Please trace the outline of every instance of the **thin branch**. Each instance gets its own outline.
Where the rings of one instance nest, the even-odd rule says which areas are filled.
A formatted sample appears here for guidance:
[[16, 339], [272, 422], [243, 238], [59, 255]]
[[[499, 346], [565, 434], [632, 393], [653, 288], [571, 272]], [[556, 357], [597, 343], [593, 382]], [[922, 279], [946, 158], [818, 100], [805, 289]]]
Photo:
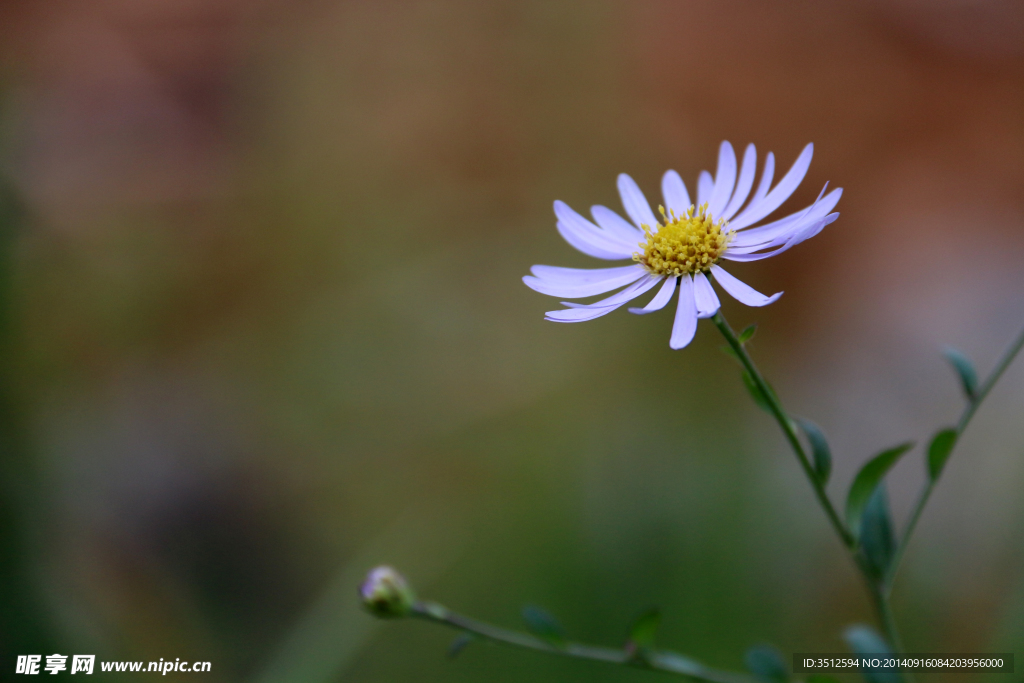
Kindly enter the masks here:
[[807, 455], [798, 437], [793, 421], [788, 415], [777, 397], [753, 362], [727, 321], [719, 310], [712, 319], [723, 335], [766, 400], [775, 418], [787, 439], [811, 485], [821, 506], [843, 544], [852, 551], [857, 546], [854, 537], [846, 527], [831, 502]]
[[437, 603], [419, 602], [413, 606], [411, 615], [434, 623], [443, 625], [491, 642], [574, 658], [615, 664], [679, 675], [705, 683], [755, 683], [755, 679], [747, 675], [710, 668], [688, 657], [673, 652], [642, 649], [618, 649], [599, 647], [573, 642], [555, 644], [528, 634], [499, 627], [458, 614]]
[[[1024, 329], [1022, 329], [1000, 358], [993, 370], [975, 393], [970, 397], [957, 423], [956, 428], [958, 437], [963, 434], [981, 404], [1024, 346]], [[885, 578], [884, 587], [886, 594], [890, 593], [904, 554], [923, 511], [933, 491], [941, 472], [934, 479], [929, 476], [915, 504], [898, 548]]]
[[798, 437], [793, 421], [786, 412], [777, 396], [763, 377], [720, 311], [712, 319], [738, 357], [760, 391], [793, 450], [821, 506], [837, 534], [850, 553], [852, 559], [862, 574], [875, 605], [879, 620], [894, 651], [903, 652], [902, 644], [888, 600], [888, 595], [872, 576], [858, 550], [858, 543], [835, 510]]

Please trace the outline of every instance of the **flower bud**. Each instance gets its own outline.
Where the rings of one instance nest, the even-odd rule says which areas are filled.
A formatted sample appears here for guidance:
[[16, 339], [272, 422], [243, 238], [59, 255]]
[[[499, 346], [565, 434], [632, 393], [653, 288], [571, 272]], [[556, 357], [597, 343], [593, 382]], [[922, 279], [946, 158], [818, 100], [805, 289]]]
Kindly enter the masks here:
[[415, 595], [403, 576], [391, 567], [385, 566], [378, 566], [369, 572], [359, 591], [365, 608], [376, 616], [384, 618], [396, 618], [408, 616], [416, 601]]

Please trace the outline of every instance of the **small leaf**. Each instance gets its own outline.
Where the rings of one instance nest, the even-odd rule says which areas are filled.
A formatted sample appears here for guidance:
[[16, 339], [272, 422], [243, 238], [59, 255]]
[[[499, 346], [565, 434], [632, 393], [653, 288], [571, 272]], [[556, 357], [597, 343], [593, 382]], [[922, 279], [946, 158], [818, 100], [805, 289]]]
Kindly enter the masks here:
[[747, 650], [744, 657], [745, 666], [763, 683], [786, 683], [790, 678], [785, 661], [780, 652], [774, 647], [767, 645], [758, 645]]
[[885, 576], [896, 549], [885, 483], [881, 482], [875, 489], [864, 509], [861, 520], [860, 537], [865, 559], [872, 574], [876, 579]]
[[970, 399], [975, 398], [977, 387], [977, 374], [971, 362], [964, 353], [952, 347], [947, 346], [943, 350], [943, 354], [957, 372], [965, 394]]
[[566, 639], [566, 635], [562, 626], [554, 617], [544, 610], [536, 606], [528, 605], [522, 609], [523, 618], [529, 631], [539, 638], [555, 646], [560, 647], [564, 646]]
[[928, 472], [930, 477], [933, 482], [939, 478], [944, 466], [954, 447], [958, 437], [958, 432], [952, 428], [947, 428], [937, 433], [933, 438], [929, 446], [927, 458]]
[[474, 636], [468, 632], [464, 632], [457, 636], [450, 645], [447, 653], [449, 658], [455, 658], [470, 644], [476, 640]]
[[720, 350], [727, 355], [728, 355], [738, 362], [742, 363], [741, 359], [735, 350], [730, 346], [726, 344], [721, 346]]
[[814, 422], [804, 418], [796, 418], [797, 422], [806, 435], [811, 446], [814, 462], [814, 468], [819, 480], [822, 485], [826, 484], [830, 475], [832, 464], [830, 448], [824, 433]]
[[656, 608], [652, 608], [639, 616], [633, 624], [630, 630], [629, 642], [633, 647], [642, 649], [653, 647], [655, 635], [661, 620], [661, 616], [660, 611]]
[[[757, 405], [768, 413], [772, 413], [770, 401], [760, 389], [753, 378], [745, 369], [742, 374], [743, 381], [751, 396]], [[769, 391], [771, 389], [769, 384]]]
[[742, 345], [746, 344], [750, 339], [752, 339], [757, 329], [757, 324], [752, 324], [748, 326], [739, 334], [738, 339], [739, 343]]
[[[891, 649], [882, 637], [871, 628], [865, 625], [854, 625], [845, 630], [844, 637], [852, 651], [859, 657], [887, 657], [893, 654]], [[899, 671], [894, 669], [871, 668], [860, 670], [867, 683], [902, 683], [902, 677]]]
[[861, 527], [861, 517], [865, 507], [879, 483], [902, 455], [913, 447], [913, 442], [908, 442], [884, 451], [866, 463], [857, 474], [852, 484], [847, 497], [846, 511], [847, 523], [851, 532], [858, 535]]

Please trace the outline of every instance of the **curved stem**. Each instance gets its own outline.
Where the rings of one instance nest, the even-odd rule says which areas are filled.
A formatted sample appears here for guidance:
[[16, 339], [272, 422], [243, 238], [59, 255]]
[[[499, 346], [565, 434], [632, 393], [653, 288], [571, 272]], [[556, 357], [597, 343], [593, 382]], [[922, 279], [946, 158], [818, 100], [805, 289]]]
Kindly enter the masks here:
[[880, 583], [873, 579], [858, 550], [857, 542], [835, 510], [798, 437], [793, 421], [786, 412], [778, 398], [759, 371], [722, 314], [718, 311], [713, 320], [739, 359], [761, 393], [787, 439], [808, 479], [822, 508], [840, 539], [849, 551], [854, 562], [863, 575], [876, 608], [880, 622], [887, 637], [895, 652], [903, 651], [902, 644], [888, 600], [888, 594]]
[[793, 421], [788, 415], [777, 397], [753, 362], [727, 321], [719, 310], [712, 319], [742, 363], [744, 367], [767, 402], [774, 416], [796, 456], [813, 489], [818, 501], [843, 544], [849, 549], [854, 551], [856, 543], [853, 536], [846, 527], [828, 497], [823, 485], [814, 470], [797, 434]]
[[571, 642], [557, 644], [546, 641], [528, 634], [499, 627], [458, 614], [437, 603], [420, 602], [413, 606], [412, 616], [456, 629], [482, 639], [501, 644], [580, 659], [603, 662], [659, 671], [683, 676], [705, 683], [756, 683], [754, 678], [745, 675], [707, 667], [692, 659], [673, 652], [641, 649], [613, 649]]
[[[976, 392], [968, 398], [968, 402], [961, 414], [956, 426], [958, 437], [963, 434], [981, 404], [1024, 346], [1024, 329], [1022, 329], [1001, 356], [995, 367]], [[922, 513], [933, 491], [938, 478], [929, 477], [918, 497], [884, 582], [886, 594], [890, 593], [904, 554]]]

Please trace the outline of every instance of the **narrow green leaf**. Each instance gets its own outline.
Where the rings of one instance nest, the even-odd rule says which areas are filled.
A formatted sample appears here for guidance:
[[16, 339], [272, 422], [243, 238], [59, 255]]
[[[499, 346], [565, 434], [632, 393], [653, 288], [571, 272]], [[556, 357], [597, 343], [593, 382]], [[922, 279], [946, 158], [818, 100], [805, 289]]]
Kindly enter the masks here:
[[[882, 637], [871, 627], [864, 625], [855, 625], [848, 628], [844, 633], [844, 638], [852, 651], [859, 657], [870, 656], [887, 657], [893, 654], [891, 649]], [[902, 683], [902, 676], [898, 670], [890, 669], [875, 668], [861, 670], [862, 675], [868, 683]]]
[[768, 645], [758, 645], [747, 650], [744, 657], [745, 666], [763, 683], [787, 683], [790, 678], [784, 658], [776, 648]]
[[654, 644], [654, 640], [661, 618], [660, 611], [656, 608], [651, 608], [639, 616], [633, 624], [630, 630], [629, 643], [635, 648], [651, 648]]
[[947, 346], [943, 350], [943, 354], [947, 360], [954, 368], [958, 375], [965, 393], [969, 399], [974, 399], [977, 389], [977, 374], [972, 363], [964, 353], [952, 347]]
[[913, 447], [913, 442], [908, 442], [882, 452], [866, 463], [857, 474], [852, 484], [847, 497], [846, 511], [847, 523], [851, 532], [856, 535], [860, 532], [862, 514], [865, 507], [878, 484], [902, 455]]
[[559, 647], [564, 646], [566, 639], [565, 631], [559, 622], [551, 615], [540, 607], [529, 605], [522, 609], [522, 614], [528, 630], [537, 637], [551, 644]]
[[815, 471], [821, 484], [826, 484], [831, 473], [832, 461], [830, 447], [822, 430], [813, 422], [804, 418], [797, 418], [796, 421], [807, 437], [812, 449]]
[[739, 335], [738, 340], [741, 345], [745, 344], [752, 339], [757, 329], [757, 324], [751, 324], [744, 329]]
[[861, 544], [868, 567], [875, 579], [885, 576], [896, 550], [896, 546], [885, 483], [883, 481], [876, 486], [864, 509], [861, 520], [860, 534]]
[[745, 369], [742, 374], [744, 384], [756, 404], [763, 410], [769, 413], [772, 412], [769, 400], [759, 388], [753, 378]]
[[449, 647], [447, 653], [449, 658], [455, 658], [470, 644], [475, 641], [475, 637], [471, 634], [467, 632], [463, 632], [455, 638]]
[[927, 458], [928, 472], [930, 477], [933, 482], [938, 479], [943, 469], [945, 464], [955, 445], [958, 435], [957, 431], [952, 428], [947, 428], [935, 434], [929, 446]]

